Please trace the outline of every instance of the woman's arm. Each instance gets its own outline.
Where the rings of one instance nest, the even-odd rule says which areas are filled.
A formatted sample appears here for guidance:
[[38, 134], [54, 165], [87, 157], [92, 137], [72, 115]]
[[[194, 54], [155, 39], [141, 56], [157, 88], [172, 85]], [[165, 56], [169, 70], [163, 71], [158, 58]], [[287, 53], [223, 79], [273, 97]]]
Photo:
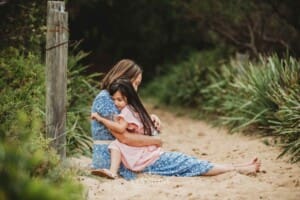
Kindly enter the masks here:
[[162, 141], [159, 137], [155, 136], [151, 136], [136, 134], [129, 133], [128, 131], [123, 132], [123, 133], [111, 131], [112, 134], [122, 143], [126, 144], [130, 146], [140, 147], [145, 146], [155, 145], [156, 146], [162, 146]]
[[128, 125], [128, 124], [125, 120], [121, 118], [117, 121], [112, 121], [105, 118], [99, 115], [99, 114], [95, 112], [91, 114], [91, 118], [92, 120], [96, 120], [101, 123], [105, 126], [112, 132], [122, 133], [125, 132]]

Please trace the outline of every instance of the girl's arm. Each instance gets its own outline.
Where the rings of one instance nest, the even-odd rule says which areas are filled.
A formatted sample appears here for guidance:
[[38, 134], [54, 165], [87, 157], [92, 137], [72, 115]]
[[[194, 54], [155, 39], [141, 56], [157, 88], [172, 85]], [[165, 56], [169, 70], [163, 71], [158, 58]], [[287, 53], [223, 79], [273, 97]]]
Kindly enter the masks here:
[[128, 125], [128, 124], [124, 119], [120, 118], [120, 119], [116, 121], [112, 121], [101, 116], [97, 113], [95, 112], [91, 114], [91, 118], [92, 120], [96, 120], [101, 123], [105, 126], [112, 132], [122, 133], [125, 132]]

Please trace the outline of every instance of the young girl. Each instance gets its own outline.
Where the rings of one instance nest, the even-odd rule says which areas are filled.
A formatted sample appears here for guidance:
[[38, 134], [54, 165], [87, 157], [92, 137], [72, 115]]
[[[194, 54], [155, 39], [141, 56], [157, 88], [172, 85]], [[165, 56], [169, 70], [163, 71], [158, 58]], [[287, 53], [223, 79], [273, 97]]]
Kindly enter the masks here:
[[[157, 131], [155, 130], [154, 125], [148, 113], [144, 107], [130, 81], [125, 79], [119, 79], [113, 83], [109, 89], [109, 92], [117, 108], [121, 111], [119, 115], [115, 117], [114, 122], [101, 116], [97, 113], [92, 113], [91, 118], [102, 123], [112, 131], [115, 131], [121, 133], [127, 130], [129, 132], [133, 134], [142, 134], [154, 136], [157, 135]], [[146, 167], [155, 162], [159, 158], [162, 153], [162, 149], [160, 147], [152, 145], [151, 146], [137, 147], [129, 146], [116, 140], [109, 145], [109, 147], [111, 154], [111, 163], [110, 170], [106, 169], [102, 169], [92, 170], [92, 174], [96, 175], [105, 176], [113, 179], [117, 177], [117, 173], [120, 166], [121, 160], [126, 168], [137, 172], [141, 171]]]

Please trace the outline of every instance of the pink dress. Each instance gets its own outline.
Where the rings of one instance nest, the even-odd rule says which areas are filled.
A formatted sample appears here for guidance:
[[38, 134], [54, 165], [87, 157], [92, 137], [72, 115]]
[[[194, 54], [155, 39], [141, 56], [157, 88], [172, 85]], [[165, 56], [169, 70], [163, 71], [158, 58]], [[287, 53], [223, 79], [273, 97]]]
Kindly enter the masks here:
[[[110, 144], [108, 148], [111, 149], [115, 149], [121, 152], [121, 160], [125, 167], [133, 171], [141, 171], [146, 167], [150, 165], [156, 161], [160, 156], [163, 152], [161, 148], [153, 145], [149, 146], [141, 147], [137, 147], [129, 146], [120, 142], [117, 139]], [[125, 106], [127, 107], [123, 108], [119, 116], [117, 117], [122, 117], [124, 120], [128, 122], [128, 131], [132, 133], [133, 134], [143, 134], [144, 128], [143, 130], [143, 125], [140, 120], [138, 114], [132, 111], [132, 110], [129, 106]]]

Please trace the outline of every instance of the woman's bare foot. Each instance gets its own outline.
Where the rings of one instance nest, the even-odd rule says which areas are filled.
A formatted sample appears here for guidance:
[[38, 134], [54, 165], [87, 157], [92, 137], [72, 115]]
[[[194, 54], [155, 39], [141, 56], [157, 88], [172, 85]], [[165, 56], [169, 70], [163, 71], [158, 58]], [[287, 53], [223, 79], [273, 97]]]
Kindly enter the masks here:
[[257, 159], [259, 158], [255, 157], [249, 162], [238, 164], [233, 164], [234, 167], [242, 167], [252, 165], [260, 161]]
[[242, 174], [249, 175], [254, 175], [258, 172], [260, 171], [261, 162], [257, 159], [256, 158], [255, 162], [252, 163], [252, 164], [245, 166], [240, 166], [235, 168], [237, 171], [238, 172]]
[[112, 173], [110, 170], [106, 169], [94, 169], [96, 170], [92, 170], [91, 173], [91, 174], [99, 176], [104, 177], [111, 179], [116, 179], [117, 177], [117, 175]]
[[254, 163], [256, 166], [256, 172], [260, 172], [261, 162], [261, 161], [257, 159], [258, 160]]

